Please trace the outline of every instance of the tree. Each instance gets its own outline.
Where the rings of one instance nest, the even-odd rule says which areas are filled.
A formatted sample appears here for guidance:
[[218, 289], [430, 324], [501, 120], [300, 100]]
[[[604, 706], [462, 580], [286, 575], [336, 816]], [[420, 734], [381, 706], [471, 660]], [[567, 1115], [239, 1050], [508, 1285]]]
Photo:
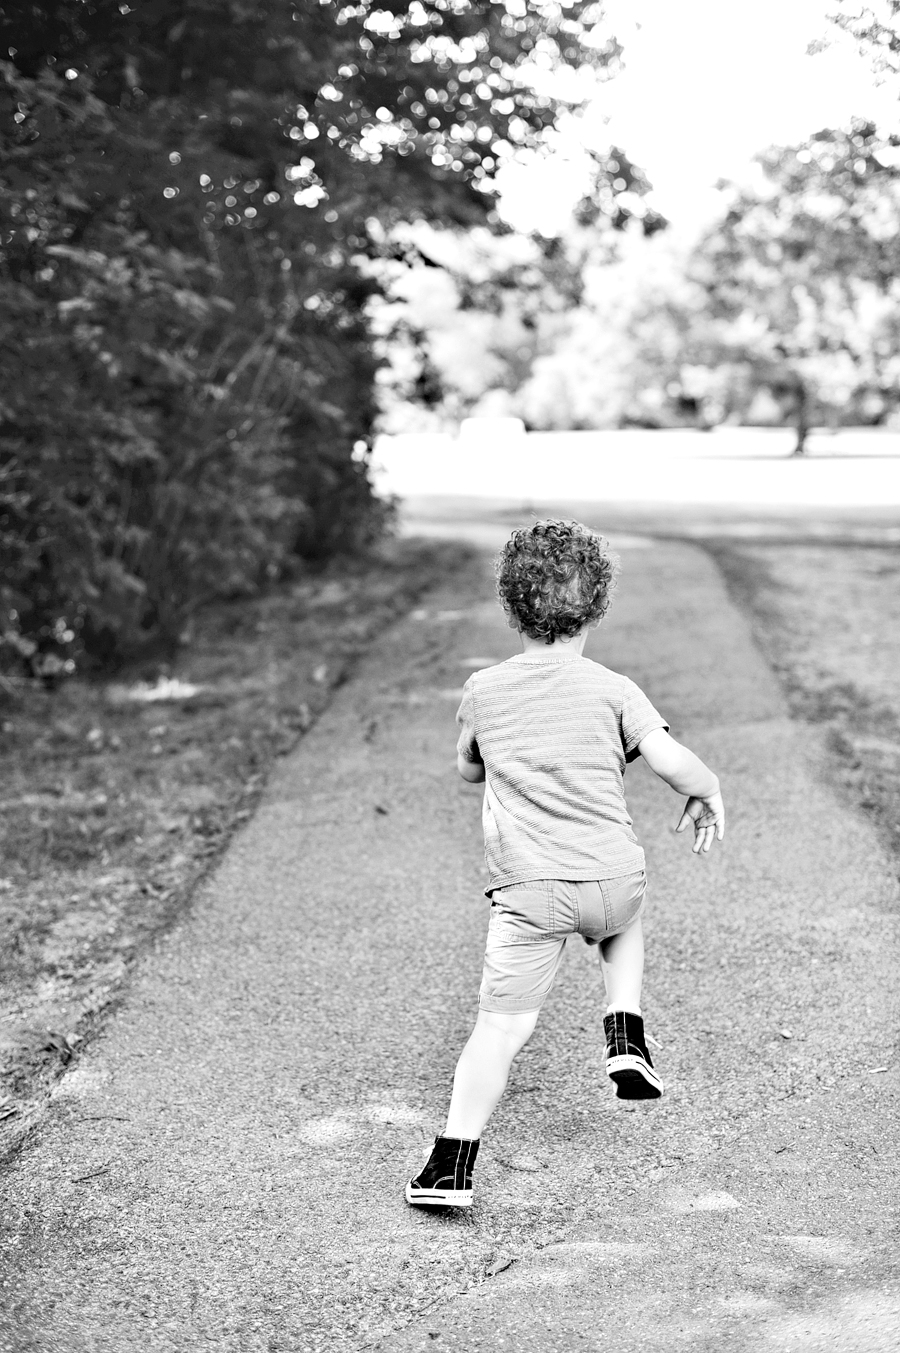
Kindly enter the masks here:
[[645, 202], [651, 184], [619, 147], [590, 152], [592, 174], [585, 195], [575, 204], [569, 228], [556, 238], [507, 230], [476, 228], [459, 235], [422, 226], [393, 235], [396, 246], [384, 283], [389, 302], [379, 309], [379, 322], [394, 379], [385, 380], [390, 393], [384, 424], [387, 430], [404, 430], [411, 417], [419, 428], [424, 422], [420, 409], [409, 409], [424, 371], [431, 381], [430, 423], [449, 425], [473, 412], [521, 414], [534, 426], [547, 426], [548, 415], [563, 420], [548, 425], [578, 427], [588, 401], [554, 397], [549, 401], [522, 399], [538, 368], [546, 370], [558, 359], [572, 371], [581, 363], [559, 353], [560, 344], [567, 353], [566, 336], [576, 327], [589, 279], [610, 274], [621, 251], [631, 256], [627, 237], [647, 239], [665, 227], [666, 221]]
[[[799, 146], [772, 148], [760, 157], [764, 186], [752, 189], [722, 184], [726, 202], [722, 217], [688, 256], [634, 220], [618, 231], [574, 227], [543, 256], [536, 244], [487, 268], [470, 257], [468, 281], [454, 292], [444, 279], [444, 309], [425, 316], [438, 366], [459, 365], [440, 358], [448, 343], [469, 356], [450, 411], [457, 415], [489, 394], [491, 411], [519, 414], [533, 428], [712, 426], [722, 421], [791, 422], [796, 429], [796, 452], [802, 455], [811, 425], [882, 424], [900, 404], [900, 138], [882, 138], [870, 124], [858, 121], [847, 131], [823, 130]], [[467, 311], [462, 297], [473, 297], [477, 308]]]
[[748, 389], [765, 387], [786, 407], [797, 430], [796, 454], [802, 454], [812, 421], [878, 423], [900, 401], [900, 174], [894, 162], [897, 138], [881, 139], [872, 124], [856, 122], [848, 132], [824, 130], [799, 147], [773, 148], [759, 158], [767, 183], [761, 191], [732, 188], [725, 220], [711, 229], [696, 251], [692, 271], [705, 290], [712, 325], [695, 344], [694, 359], [709, 365], [724, 361], [749, 372]]
[[356, 3], [225, 0], [38, 0], [0, 13], [1, 66], [0, 345], [5, 380], [0, 411], [0, 613], [8, 647], [70, 660], [76, 649], [102, 662], [176, 639], [186, 614], [209, 596], [238, 592], [282, 571], [296, 552], [311, 558], [364, 543], [384, 519], [368, 480], [367, 448], [376, 411], [377, 356], [368, 311], [379, 284], [370, 267], [396, 223], [415, 219], [462, 227], [491, 218], [491, 175], [513, 149], [537, 145], [567, 103], [535, 89], [532, 71], [609, 64], [618, 50], [599, 25], [600, 7], [583, 0], [361, 0]]

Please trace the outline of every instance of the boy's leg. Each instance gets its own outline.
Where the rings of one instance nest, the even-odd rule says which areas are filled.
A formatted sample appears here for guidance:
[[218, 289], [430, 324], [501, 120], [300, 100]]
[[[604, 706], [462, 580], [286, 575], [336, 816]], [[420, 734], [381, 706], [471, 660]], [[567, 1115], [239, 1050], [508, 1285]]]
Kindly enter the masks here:
[[502, 1013], [481, 1009], [475, 1027], [458, 1061], [445, 1133], [437, 1136], [428, 1161], [419, 1174], [408, 1182], [405, 1195], [408, 1202], [416, 1206], [467, 1207], [472, 1205], [472, 1171], [480, 1143], [481, 1133], [504, 1091], [512, 1061], [527, 1041], [537, 1023], [538, 1011]]
[[447, 1122], [443, 1136], [471, 1141], [480, 1138], [483, 1129], [505, 1090], [512, 1061], [531, 1036], [538, 1018], [538, 1010], [522, 1012], [498, 1012], [481, 1009], [472, 1033], [461, 1054], [457, 1065]]
[[[446, 1127], [437, 1139], [423, 1170], [406, 1185], [406, 1200], [415, 1205], [468, 1207], [472, 1202], [472, 1168], [479, 1149], [481, 1133], [504, 1092], [512, 1061], [530, 1037], [536, 1025], [540, 1006], [552, 986], [565, 943], [564, 935], [549, 935], [551, 884], [545, 880], [504, 889], [504, 909], [494, 906], [489, 926], [478, 1017], [472, 1033], [458, 1060]], [[533, 1005], [532, 1009], [508, 1011], [502, 1008], [507, 1003]]]
[[618, 934], [601, 941], [599, 945], [600, 964], [605, 984], [609, 1010], [625, 1010], [639, 1015], [641, 1011], [641, 993], [644, 964], [644, 943], [641, 917], [639, 915], [628, 927]]
[[645, 1041], [640, 1003], [644, 961], [644, 945], [641, 919], [639, 915], [623, 932], [600, 942], [600, 962], [606, 988], [608, 1006], [604, 1024], [607, 1046], [606, 1072], [616, 1085], [617, 1097], [625, 1099], [659, 1098], [663, 1085], [654, 1069]]

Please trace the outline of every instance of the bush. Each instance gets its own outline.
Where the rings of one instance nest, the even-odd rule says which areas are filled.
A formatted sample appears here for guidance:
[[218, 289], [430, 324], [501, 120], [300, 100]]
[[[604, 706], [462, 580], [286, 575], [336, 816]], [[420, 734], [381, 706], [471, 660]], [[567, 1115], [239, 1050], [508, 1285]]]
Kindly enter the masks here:
[[176, 642], [188, 616], [211, 597], [246, 593], [303, 558], [320, 560], [341, 549], [360, 550], [384, 529], [391, 513], [373, 495], [366, 461], [375, 415], [376, 360], [368, 316], [374, 260], [389, 248], [390, 227], [403, 218], [463, 225], [485, 219], [492, 202], [487, 187], [501, 149], [533, 144], [557, 115], [558, 105], [520, 80], [517, 70], [539, 44], [543, 57], [576, 66], [613, 60], [616, 46], [581, 41], [597, 7], [588, 0], [538, 8], [516, 18], [498, 0], [420, 0], [383, 9], [373, 0], [354, 6], [232, 0], [186, 7], [178, 0], [122, 5], [115, 0], [61, 0], [0, 19], [0, 141], [0, 356], [5, 382], [0, 401], [0, 651], [45, 678], [89, 661], [106, 667]]

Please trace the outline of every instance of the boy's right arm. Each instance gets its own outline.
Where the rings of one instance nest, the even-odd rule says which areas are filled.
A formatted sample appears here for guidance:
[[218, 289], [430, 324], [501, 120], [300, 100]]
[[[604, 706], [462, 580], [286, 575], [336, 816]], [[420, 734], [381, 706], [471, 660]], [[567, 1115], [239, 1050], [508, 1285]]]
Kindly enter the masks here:
[[463, 749], [458, 749], [457, 756], [457, 769], [462, 778], [470, 783], [482, 783], [486, 777], [484, 765], [477, 750], [477, 743], [470, 746]]
[[675, 831], [680, 832], [693, 822], [695, 836], [693, 853], [708, 852], [714, 840], [722, 840], [724, 836], [725, 816], [718, 778], [695, 754], [672, 738], [663, 728], [653, 730], [641, 740], [638, 749], [650, 768], [676, 791], [689, 797]]
[[471, 677], [464, 687], [463, 699], [456, 716], [460, 731], [457, 746], [457, 769], [462, 778], [470, 783], [479, 783], [484, 781], [486, 777], [485, 769], [475, 735], [474, 709]]

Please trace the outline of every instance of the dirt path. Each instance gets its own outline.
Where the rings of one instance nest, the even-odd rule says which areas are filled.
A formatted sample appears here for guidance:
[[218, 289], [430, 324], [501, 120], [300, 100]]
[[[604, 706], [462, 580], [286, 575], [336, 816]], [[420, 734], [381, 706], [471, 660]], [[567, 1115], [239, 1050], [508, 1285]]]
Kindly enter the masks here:
[[454, 582], [388, 636], [291, 758], [278, 767], [260, 810], [239, 836], [187, 922], [158, 947], [104, 1036], [60, 1086], [51, 1114], [3, 1178], [3, 1353], [126, 1353], [469, 1349], [878, 1353], [900, 1342], [900, 1277], [896, 1257], [897, 1016], [898, 882], [870, 827], [830, 790], [816, 735], [788, 719], [779, 690], [706, 554], [688, 545], [631, 543], [615, 612], [587, 652], [637, 678], [683, 737], [721, 772], [732, 812], [728, 844], [718, 856], [699, 863], [672, 833], [677, 800], [641, 767], [629, 771], [629, 793], [652, 876], [646, 1013], [668, 1092], [657, 1106], [627, 1106], [614, 1100], [602, 1069], [600, 981], [588, 949], [571, 947], [557, 989], [482, 1148], [473, 1214], [447, 1218], [407, 1210], [401, 1187], [439, 1125], [455, 1055], [473, 1017], [485, 925], [478, 791], [453, 778], [453, 712], [466, 671], [512, 652], [514, 641], [490, 598], [488, 571]]

